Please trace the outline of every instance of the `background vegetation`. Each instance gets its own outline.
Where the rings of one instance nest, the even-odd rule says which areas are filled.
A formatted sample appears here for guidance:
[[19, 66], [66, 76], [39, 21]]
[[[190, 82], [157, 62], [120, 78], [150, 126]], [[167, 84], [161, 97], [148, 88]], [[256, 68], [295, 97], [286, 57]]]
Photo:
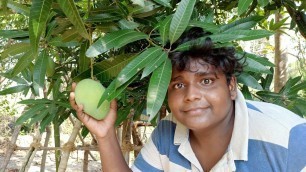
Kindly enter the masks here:
[[[132, 109], [134, 113], [133, 120], [140, 120], [140, 114], [148, 115], [153, 125], [160, 112], [168, 106], [165, 100], [167, 87], [171, 74], [171, 66], [167, 57], [169, 52], [183, 50], [189, 47], [191, 42], [175, 47], [174, 43], [187, 28], [194, 27], [201, 27], [212, 33], [211, 37], [217, 46], [235, 46], [237, 50], [237, 56], [246, 56], [248, 65], [238, 79], [239, 87], [247, 99], [253, 99], [275, 103], [285, 107], [302, 116], [306, 116], [306, 98], [305, 93], [306, 85], [304, 64], [305, 66], [306, 10], [306, 2], [302, 0], [184, 0], [87, 0], [5, 0], [1, 2], [0, 23], [0, 63], [1, 103], [0, 114], [16, 115], [15, 110], [7, 111], [5, 96], [11, 95], [23, 97], [19, 104], [26, 108], [16, 122], [28, 126], [39, 123], [40, 132], [44, 132], [47, 126], [52, 125], [56, 141], [60, 138], [60, 125], [74, 112], [70, 107], [68, 100], [71, 83], [86, 78], [93, 78], [99, 80], [107, 89], [100, 102], [117, 98], [119, 103], [119, 116], [115, 124], [119, 125], [128, 118]], [[294, 64], [297, 72], [287, 78], [283, 78], [287, 66], [281, 66], [283, 54], [281, 47], [281, 35], [294, 35], [298, 43], [296, 47], [298, 61]], [[271, 34], [274, 38], [272, 51], [276, 53], [273, 60], [266, 58], [266, 52], [256, 54], [244, 50], [248, 42], [259, 39], [264, 42], [271, 41]], [[89, 133], [84, 127], [82, 131], [83, 137]], [[59, 146], [60, 142], [54, 142]]]

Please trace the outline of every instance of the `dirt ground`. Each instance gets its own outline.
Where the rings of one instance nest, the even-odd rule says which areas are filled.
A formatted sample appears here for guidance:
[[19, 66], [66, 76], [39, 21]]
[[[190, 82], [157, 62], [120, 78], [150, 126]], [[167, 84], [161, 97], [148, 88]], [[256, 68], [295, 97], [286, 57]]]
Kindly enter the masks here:
[[[83, 172], [83, 159], [84, 151], [73, 151], [70, 155], [66, 172]], [[8, 172], [17, 172], [21, 167], [27, 153], [27, 150], [19, 150], [14, 152], [7, 167], [5, 171]], [[89, 159], [88, 170], [90, 172], [96, 172], [101, 171], [101, 167], [99, 155], [97, 151], [91, 151], [92, 155], [98, 160], [94, 161], [89, 155]], [[48, 151], [45, 168], [45, 172], [55, 172], [55, 160], [54, 151]], [[31, 172], [39, 172], [41, 163], [42, 151], [37, 151], [33, 161], [29, 170]], [[0, 136], [0, 164], [4, 163], [6, 147], [7, 143], [10, 139], [10, 137], [6, 137]], [[27, 147], [32, 143], [33, 137], [29, 135], [19, 135], [16, 143], [18, 146]], [[70, 135], [62, 135], [62, 142], [68, 139]]]

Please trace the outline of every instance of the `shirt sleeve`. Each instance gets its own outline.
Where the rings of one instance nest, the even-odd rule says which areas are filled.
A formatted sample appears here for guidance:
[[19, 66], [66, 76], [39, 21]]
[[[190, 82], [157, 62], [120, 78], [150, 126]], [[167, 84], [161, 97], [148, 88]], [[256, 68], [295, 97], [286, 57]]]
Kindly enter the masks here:
[[134, 162], [134, 163], [131, 169], [132, 169], [133, 172], [147, 171], [154, 172], [158, 172], [163, 171], [159, 152], [156, 146], [153, 141], [154, 140], [158, 140], [154, 137], [156, 137], [156, 130], [154, 130], [151, 136], [151, 137], [145, 145], [141, 150]]
[[288, 153], [287, 170], [285, 171], [306, 171], [306, 123], [305, 123], [295, 126], [290, 132], [290, 136], [288, 146]]

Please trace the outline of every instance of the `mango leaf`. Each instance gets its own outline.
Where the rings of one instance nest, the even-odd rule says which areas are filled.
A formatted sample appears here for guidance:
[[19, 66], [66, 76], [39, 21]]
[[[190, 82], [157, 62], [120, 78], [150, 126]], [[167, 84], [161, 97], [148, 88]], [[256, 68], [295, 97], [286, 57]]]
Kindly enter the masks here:
[[251, 5], [251, 3], [254, 1], [252, 0], [239, 0], [238, 3], [238, 15], [240, 15], [244, 13]]
[[264, 30], [236, 30], [234, 31], [230, 31], [226, 33], [235, 35], [239, 36], [237, 35], [241, 36], [237, 38], [237, 40], [241, 40], [245, 41], [258, 39], [261, 38], [268, 37], [274, 34], [275, 33], [270, 31]]
[[51, 103], [51, 100], [43, 98], [44, 99], [28, 99], [17, 102], [20, 104], [46, 104]]
[[287, 17], [278, 22], [274, 24], [271, 24], [269, 27], [270, 30], [274, 30], [274, 31], [280, 28], [282, 27], [280, 26], [283, 26], [285, 22], [286, 22], [289, 17]]
[[0, 60], [2, 60], [6, 58], [14, 56], [18, 54], [23, 53], [28, 51], [31, 45], [28, 43], [17, 43], [12, 45], [11, 45], [7, 48], [1, 53]]
[[89, 69], [90, 65], [90, 59], [86, 57], [85, 53], [89, 46], [89, 42], [88, 40], [86, 41], [85, 42], [81, 44], [80, 50], [80, 54], [78, 60], [78, 72], [81, 73]]
[[136, 29], [139, 25], [139, 24], [133, 21], [129, 21], [125, 19], [121, 19], [118, 23], [121, 29]]
[[238, 82], [248, 86], [255, 89], [259, 90], [263, 90], [262, 86], [261, 86], [255, 78], [251, 75], [245, 72], [241, 73], [238, 77]]
[[172, 8], [171, 3], [170, 5], [170, 0], [152, 0], [155, 2], [163, 6], [170, 8]]
[[17, 85], [19, 86], [14, 86], [0, 91], [0, 95], [4, 95], [16, 93], [23, 91], [24, 91], [30, 87], [27, 85]]
[[11, 39], [12, 37], [12, 39], [22, 37], [28, 37], [29, 35], [28, 31], [18, 30], [0, 30], [0, 37], [5, 38]]
[[157, 68], [153, 73], [150, 79], [147, 95], [147, 114], [150, 116], [149, 121], [151, 121], [156, 115], [160, 109], [164, 101], [167, 91], [168, 86], [170, 82], [172, 70], [171, 60], [167, 58], [164, 63]]
[[269, 4], [269, 0], [258, 0], [259, 5], [262, 7], [264, 7]]
[[163, 50], [159, 47], [153, 47], [146, 50], [139, 55], [135, 58], [127, 65], [124, 67], [118, 75], [116, 79], [116, 82], [115, 87], [117, 88], [119, 87], [127, 81], [134, 76], [148, 64], [152, 59], [156, 59], [161, 53]]
[[28, 125], [30, 126], [35, 123], [43, 120], [43, 118], [44, 118], [48, 115], [49, 111], [47, 108], [41, 111], [40, 112], [40, 113], [35, 114], [31, 119]]
[[76, 41], [64, 42], [65, 41], [61, 38], [63, 37], [55, 37], [53, 38], [48, 42], [49, 44], [50, 45], [58, 47], [72, 47], [80, 45], [80, 42]]
[[24, 78], [16, 76], [14, 77], [12, 77], [10, 73], [0, 73], [0, 76], [7, 78], [17, 83], [22, 85], [26, 85], [28, 83]]
[[36, 104], [38, 105], [34, 105], [28, 110], [23, 114], [16, 120], [16, 124], [20, 125], [31, 118], [32, 117], [38, 112], [46, 108], [46, 105], [44, 104]]
[[84, 24], [81, 17], [80, 16], [76, 6], [74, 0], [57, 0], [61, 8], [65, 14], [69, 19], [71, 23], [75, 26], [77, 31], [78, 31], [80, 35], [86, 39], [90, 39]]
[[147, 76], [152, 72], [158, 68], [167, 58], [168, 57], [166, 52], [164, 51], [162, 51], [161, 54], [154, 59], [152, 59], [152, 61], [148, 63], [146, 67], [144, 69], [142, 74], [141, 79]]
[[146, 39], [148, 36], [146, 34], [132, 30], [120, 30], [118, 31], [117, 31], [107, 34], [103, 37], [98, 40], [87, 49], [86, 56], [89, 57], [94, 57], [107, 51], [111, 49], [112, 48], [119, 48], [129, 43], [142, 39]]
[[50, 123], [51, 123], [54, 118], [56, 114], [57, 113], [50, 113], [50, 110], [48, 109], [49, 112], [48, 115], [45, 116], [42, 120], [40, 124], [40, 132], [41, 134]]
[[257, 91], [256, 94], [262, 98], [267, 101], [268, 100], [269, 102], [269, 99], [282, 99], [282, 95], [280, 94], [268, 91]]
[[252, 98], [252, 94], [250, 93], [249, 88], [245, 85], [244, 84], [241, 90], [245, 98], [245, 99], [250, 100], [254, 99]]
[[130, 80], [126, 82], [118, 88], [114, 87], [116, 86], [115, 83], [116, 85], [116, 80], [112, 80], [114, 81], [112, 82], [111, 83], [106, 89], [100, 99], [97, 107], [98, 107], [106, 100], [110, 101], [118, 97], [127, 87], [127, 86], [133, 82], [137, 76], [136, 74], [135, 76], [133, 76]]
[[8, 0], [7, 7], [18, 13], [22, 14], [26, 16], [29, 16], [30, 14], [30, 10], [27, 6], [23, 5], [20, 3], [15, 2], [11, 0]]
[[216, 34], [202, 37], [195, 40], [186, 42], [182, 44], [175, 49], [175, 51], [183, 51], [188, 50], [191, 46], [198, 45], [202, 45], [206, 38], [211, 38], [211, 40], [215, 43], [219, 42], [220, 43], [225, 43], [231, 41], [236, 40], [240, 38], [240, 39], [246, 36], [242, 35], [236, 35], [228, 33], [222, 33], [220, 34]]
[[280, 93], [284, 95], [287, 95], [292, 87], [300, 81], [302, 77], [300, 76], [298, 76], [294, 78], [289, 78], [285, 84], [281, 89], [279, 92]]
[[235, 20], [235, 21], [225, 25], [222, 25], [220, 28], [220, 32], [224, 32], [232, 30], [247, 30], [253, 28], [257, 23], [263, 19], [264, 19], [264, 16], [248, 16], [250, 17], [241, 18], [243, 19]]
[[198, 21], [193, 21], [195, 20], [191, 21], [190, 20], [189, 26], [195, 27], [199, 27], [204, 29], [206, 31], [210, 31], [208, 32], [215, 33], [220, 32], [220, 26], [217, 25], [213, 23], [209, 23]]
[[15, 66], [12, 71], [12, 75], [13, 77], [20, 73], [21, 72], [30, 65], [35, 58], [36, 58], [37, 54], [33, 52], [31, 50], [27, 52], [20, 58]]
[[276, 66], [265, 57], [258, 56], [258, 55], [246, 52], [243, 52], [237, 51], [236, 54], [240, 59], [241, 56], [245, 56], [246, 58], [251, 59], [262, 64], [262, 65], [271, 67], [275, 67]]
[[49, 58], [47, 53], [46, 50], [43, 50], [40, 54], [36, 60], [36, 62], [34, 66], [33, 77], [33, 81], [39, 85], [42, 89], [44, 87], [46, 71], [47, 66], [48, 62], [48, 58]]
[[298, 92], [302, 90], [306, 90], [306, 81], [304, 81], [291, 87], [289, 91], [289, 95], [296, 95]]
[[261, 77], [261, 84], [264, 90], [270, 90], [271, 85], [273, 80], [273, 74], [274, 72], [273, 67], [270, 67], [270, 70], [272, 74], [270, 74], [266, 75], [266, 76], [265, 78]]
[[[121, 54], [121, 55], [110, 57], [112, 58], [107, 59], [95, 64], [93, 67], [93, 73], [94, 77], [98, 79], [101, 83], [108, 82], [109, 80], [113, 80], [120, 72], [135, 56], [135, 54]], [[76, 82], [80, 81], [81, 79], [88, 78], [91, 76], [91, 69], [87, 69], [87, 70], [80, 74], [74, 78], [72, 79]]]
[[172, 20], [171, 21], [169, 33], [169, 39], [171, 44], [173, 44], [181, 35], [185, 30], [189, 23], [190, 18], [192, 14], [193, 10], [196, 0], [182, 0], [179, 4], [176, 11], [173, 16]]
[[53, 0], [33, 0], [32, 3], [32, 5], [30, 9], [29, 26], [29, 33], [31, 45], [31, 47], [34, 52], [38, 51], [38, 47], [41, 35], [45, 29], [46, 27], [46, 23], [48, 19], [48, 16], [51, 10], [51, 7]]
[[246, 62], [247, 66], [244, 67], [244, 71], [249, 71], [257, 73], [261, 73], [272, 74], [270, 70], [267, 66], [265, 66], [258, 62], [250, 58], [246, 58]]
[[163, 46], [166, 45], [167, 41], [168, 41], [169, 33], [170, 24], [172, 17], [173, 16], [167, 16], [159, 25], [159, 31], [161, 39], [161, 42]]

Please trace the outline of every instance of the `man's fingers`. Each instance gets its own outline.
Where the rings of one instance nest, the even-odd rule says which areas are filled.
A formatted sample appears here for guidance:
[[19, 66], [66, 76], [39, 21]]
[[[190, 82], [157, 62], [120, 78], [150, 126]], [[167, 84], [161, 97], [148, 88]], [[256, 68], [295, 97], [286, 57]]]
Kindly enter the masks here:
[[74, 92], [75, 90], [76, 85], [77, 85], [74, 81], [72, 84], [71, 91]]
[[71, 92], [70, 95], [69, 99], [70, 105], [71, 105], [73, 109], [77, 110], [78, 108], [78, 106], [75, 101], [75, 96], [74, 92]]

